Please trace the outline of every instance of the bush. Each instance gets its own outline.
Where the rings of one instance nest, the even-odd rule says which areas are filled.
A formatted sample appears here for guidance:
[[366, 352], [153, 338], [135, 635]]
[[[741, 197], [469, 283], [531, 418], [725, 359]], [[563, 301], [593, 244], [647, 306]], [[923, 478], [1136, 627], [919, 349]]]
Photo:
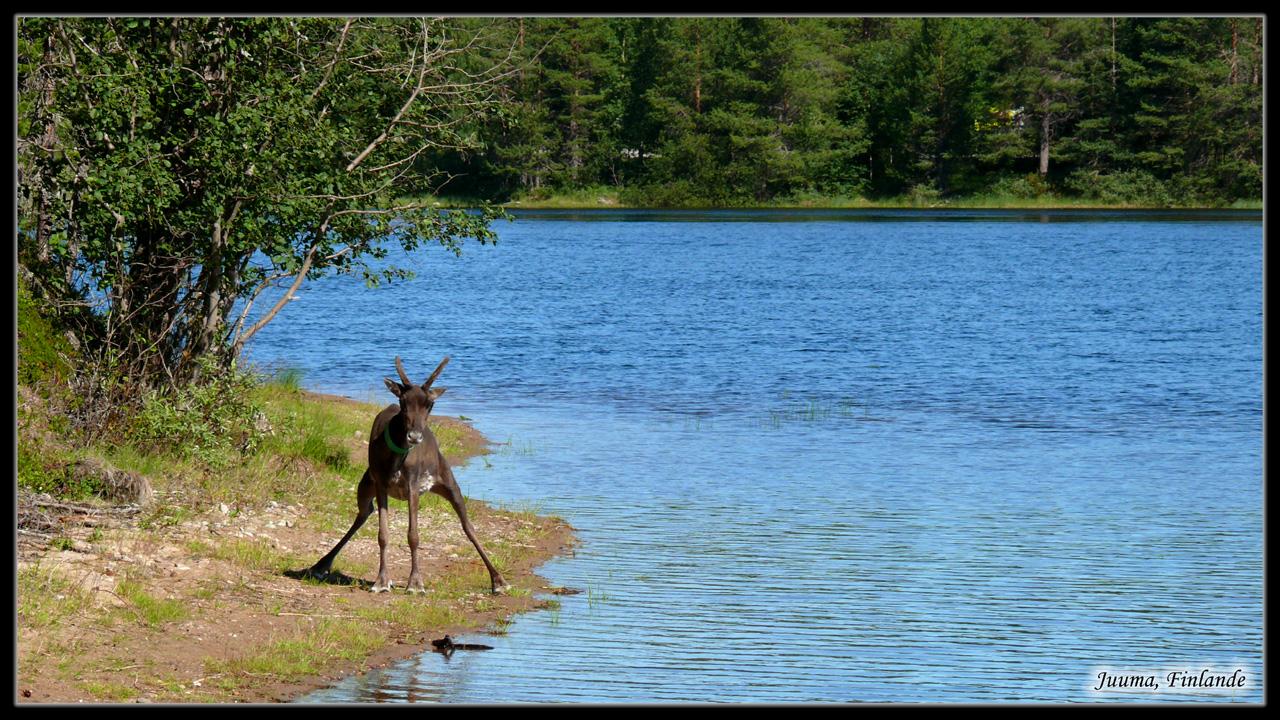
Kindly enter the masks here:
[[1079, 193], [1085, 198], [1111, 204], [1125, 204], [1145, 206], [1167, 207], [1175, 204], [1175, 198], [1170, 185], [1144, 170], [1119, 171], [1105, 174], [1077, 169], [1065, 182], [1067, 188]]
[[104, 494], [105, 489], [98, 478], [74, 473], [76, 458], [69, 454], [51, 450], [45, 446], [36, 446], [20, 441], [17, 446], [17, 466], [16, 478], [18, 486], [39, 493], [47, 493], [56, 497], [78, 500]]
[[17, 290], [18, 382], [27, 385], [36, 385], [54, 376], [67, 377], [72, 373], [67, 359], [74, 357], [74, 352], [69, 342], [56, 331], [51, 322], [42, 315], [24, 283], [19, 283]]
[[261, 435], [254, 422], [263, 410], [254, 392], [259, 378], [252, 373], [234, 370], [221, 370], [209, 359], [200, 359], [199, 379], [174, 391], [151, 391], [146, 396], [141, 410], [134, 419], [132, 440], [135, 445], [164, 448], [182, 457], [195, 457], [215, 467], [225, 466], [232, 458], [249, 454], [257, 447]]
[[989, 189], [991, 195], [1011, 197], [1022, 199], [1033, 199], [1053, 194], [1053, 187], [1038, 173], [1031, 173], [1024, 176], [1016, 177], [1003, 177]]
[[940, 198], [940, 194], [932, 181], [913, 186], [906, 196], [907, 199], [913, 207], [928, 207], [937, 204]]
[[619, 191], [619, 201], [631, 207], [654, 208], [699, 208], [717, 206], [716, 202], [704, 196], [694, 184], [687, 180], [678, 180], [670, 182], [628, 186]]

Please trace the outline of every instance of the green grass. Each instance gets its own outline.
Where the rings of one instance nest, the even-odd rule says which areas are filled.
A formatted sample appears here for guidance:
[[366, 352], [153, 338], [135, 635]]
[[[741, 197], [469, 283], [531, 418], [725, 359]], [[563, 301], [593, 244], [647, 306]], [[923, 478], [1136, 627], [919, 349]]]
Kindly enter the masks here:
[[514, 617], [501, 617], [495, 620], [489, 631], [492, 635], [503, 636], [507, 635], [510, 628], [514, 623]]
[[519, 208], [548, 209], [577, 209], [611, 207], [620, 207], [619, 189], [605, 186], [592, 186], [587, 188], [554, 190], [544, 189], [526, 191], [513, 197], [502, 205], [509, 209]]
[[589, 582], [587, 590], [588, 594], [588, 608], [595, 609], [598, 605], [602, 605], [610, 600], [610, 596], [599, 583], [595, 583]]
[[91, 595], [75, 583], [64, 577], [57, 569], [57, 565], [37, 563], [17, 571], [17, 610], [19, 625], [38, 630], [57, 626], [85, 612], [91, 605]]
[[251, 570], [278, 574], [307, 564], [307, 559], [296, 554], [279, 552], [266, 543], [254, 540], [234, 540], [211, 546], [203, 545], [198, 554], [229, 562]]
[[269, 374], [268, 385], [274, 386], [277, 390], [288, 393], [301, 394], [304, 390], [302, 384], [306, 372], [299, 368], [286, 366], [281, 366]]
[[[409, 595], [398, 597], [386, 604], [377, 607], [356, 610], [356, 614], [372, 622], [387, 622], [416, 628], [469, 626], [472, 624], [458, 608], [454, 607], [463, 593], [446, 593], [432, 587], [428, 583], [426, 596]], [[458, 594], [459, 598], [445, 597]]]
[[119, 683], [105, 682], [85, 682], [77, 684], [85, 691], [100, 701], [116, 703], [128, 700], [138, 696], [140, 692], [132, 686]]
[[513, 435], [508, 437], [506, 442], [498, 446], [498, 454], [503, 457], [518, 456], [529, 457], [533, 456], [539, 452], [532, 441], [525, 439], [519, 439]]
[[386, 633], [365, 620], [323, 619], [294, 636], [278, 638], [254, 649], [240, 657], [229, 660], [205, 659], [206, 671], [211, 675], [232, 675], [258, 682], [293, 681], [321, 672], [335, 660], [362, 662], [368, 654], [385, 644]]
[[104, 488], [99, 478], [89, 475], [79, 478], [74, 477], [73, 466], [83, 455], [72, 451], [59, 449], [33, 443], [20, 435], [17, 444], [17, 467], [16, 482], [18, 486], [40, 493], [48, 493], [64, 499], [80, 501], [90, 499], [103, 492]]
[[157, 627], [163, 624], [184, 620], [188, 615], [185, 604], [182, 600], [157, 598], [148, 593], [140, 581], [132, 579], [126, 579], [117, 586], [117, 594], [129, 602], [139, 622], [151, 627]]

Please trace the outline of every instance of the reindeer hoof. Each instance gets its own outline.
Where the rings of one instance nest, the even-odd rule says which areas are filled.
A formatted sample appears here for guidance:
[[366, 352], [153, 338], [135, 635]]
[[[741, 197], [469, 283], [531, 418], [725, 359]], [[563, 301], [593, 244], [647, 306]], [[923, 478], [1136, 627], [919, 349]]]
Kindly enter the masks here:
[[328, 575], [328, 571], [317, 570], [317, 569], [313, 567], [307, 569], [304, 574], [305, 576], [313, 579], [322, 581], [326, 579]]
[[504, 594], [511, 590], [513, 586], [512, 586], [504, 580], [499, 579], [498, 581], [492, 584], [491, 589], [492, 594]]
[[425, 589], [421, 586], [416, 587], [410, 587], [406, 589], [409, 594], [426, 594]]
[[371, 593], [385, 593], [390, 592], [391, 586], [389, 583], [385, 585], [376, 585], [372, 586], [370, 590]]

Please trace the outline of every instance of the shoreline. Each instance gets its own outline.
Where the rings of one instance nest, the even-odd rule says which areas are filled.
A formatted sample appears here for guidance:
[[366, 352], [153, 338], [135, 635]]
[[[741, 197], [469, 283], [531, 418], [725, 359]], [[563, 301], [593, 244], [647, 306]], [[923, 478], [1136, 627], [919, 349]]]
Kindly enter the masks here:
[[[632, 205], [620, 202], [616, 191], [598, 193], [586, 192], [515, 198], [504, 202], [492, 202], [492, 206], [508, 210], [689, 211], [836, 210], [989, 210], [1054, 211], [1069, 210], [1092, 211], [1261, 211], [1265, 208], [1263, 199], [1238, 200], [1229, 205], [1200, 205], [1172, 206], [1119, 202], [1107, 202], [1057, 197], [1041, 199], [1016, 198], [999, 196], [976, 196], [915, 201], [903, 198], [879, 199], [827, 197], [803, 198], [787, 201], [737, 206], [666, 206]], [[478, 208], [482, 204], [477, 198], [438, 196], [430, 202], [444, 209]]]
[[[468, 513], [487, 552], [498, 562], [515, 590], [499, 596], [488, 592], [488, 575], [450, 508], [425, 502], [420, 509], [420, 569], [429, 593], [411, 596], [403, 590], [409, 564], [405, 505], [391, 501], [388, 572], [396, 589], [383, 595], [367, 592], [377, 568], [377, 523], [367, 523], [344, 549], [331, 576], [324, 583], [304, 579], [300, 572], [335, 543], [354, 515], [354, 494], [329, 507], [300, 492], [258, 504], [206, 503], [183, 496], [183, 490], [157, 488], [156, 506], [182, 506], [181, 521], [168, 524], [134, 520], [115, 527], [63, 524], [59, 530], [67, 543], [19, 545], [15, 703], [287, 703], [331, 683], [434, 650], [430, 642], [448, 635], [505, 634], [512, 615], [557, 606], [564, 589], [553, 587], [535, 572], [546, 561], [572, 552], [577, 539], [573, 528], [562, 519], [486, 504], [468, 497]], [[486, 452], [492, 443], [466, 421], [432, 415], [438, 436], [449, 434], [447, 458], [452, 468]], [[303, 391], [304, 408], [339, 411], [370, 422], [378, 407], [348, 397]], [[357, 434], [341, 439], [363, 471], [365, 441]], [[287, 472], [302, 485], [316, 469], [303, 463]], [[167, 609], [170, 615], [153, 615], [152, 605]]]

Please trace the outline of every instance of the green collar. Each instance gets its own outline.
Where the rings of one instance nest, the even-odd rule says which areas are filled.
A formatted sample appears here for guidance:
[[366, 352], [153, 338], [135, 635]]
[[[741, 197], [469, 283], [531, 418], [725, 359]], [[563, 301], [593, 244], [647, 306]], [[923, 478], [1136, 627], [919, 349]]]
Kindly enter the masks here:
[[384, 439], [388, 447], [395, 452], [399, 454], [406, 454], [410, 451], [407, 449], [402, 449], [395, 444], [389, 433], [390, 422], [384, 429]]

